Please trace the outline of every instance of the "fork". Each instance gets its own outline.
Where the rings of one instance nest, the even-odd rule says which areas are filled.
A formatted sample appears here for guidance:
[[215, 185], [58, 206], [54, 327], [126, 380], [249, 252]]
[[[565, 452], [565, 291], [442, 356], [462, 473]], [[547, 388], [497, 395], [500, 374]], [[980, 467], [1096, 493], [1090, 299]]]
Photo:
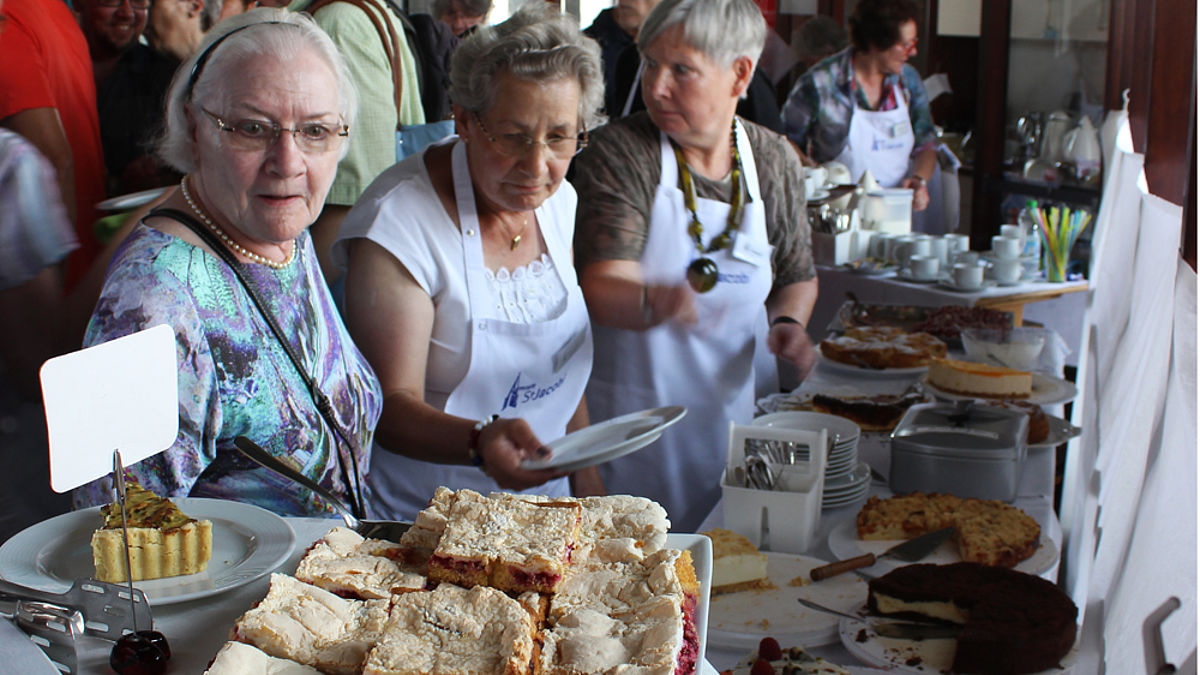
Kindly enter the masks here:
[[347, 527], [366, 538], [381, 539], [398, 543], [402, 535], [411, 527], [411, 523], [400, 521], [384, 521], [359, 519], [340, 498], [307, 476], [270, 454], [258, 444], [243, 436], [238, 436], [234, 441], [235, 447], [243, 454], [261, 466], [292, 480], [314, 492], [325, 500], [343, 519]]

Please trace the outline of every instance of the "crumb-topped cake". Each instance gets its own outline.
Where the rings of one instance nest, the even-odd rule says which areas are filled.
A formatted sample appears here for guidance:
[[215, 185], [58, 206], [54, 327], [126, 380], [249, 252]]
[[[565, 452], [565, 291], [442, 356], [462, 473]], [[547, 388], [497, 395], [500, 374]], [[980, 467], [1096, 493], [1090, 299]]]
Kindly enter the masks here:
[[313, 545], [301, 560], [294, 575], [297, 579], [332, 592], [342, 597], [364, 600], [373, 599], [389, 599], [393, 594], [424, 589], [426, 585], [426, 578], [415, 565], [406, 565], [388, 556], [397, 548], [375, 540], [369, 542], [356, 532], [344, 527], [336, 527]]
[[689, 551], [663, 549], [638, 560], [608, 561], [592, 558], [574, 565], [550, 604], [549, 625], [541, 634], [542, 650], [538, 666], [541, 673], [568, 675], [615, 672], [672, 674], [693, 672], [699, 657], [698, 633], [695, 616], [699, 597], [699, 585]]
[[918, 367], [929, 365], [931, 359], [947, 355], [946, 343], [927, 333], [912, 333], [889, 326], [871, 326], [846, 329], [843, 335], [823, 340], [819, 346], [823, 356], [834, 361], [863, 368], [878, 369]]
[[[129, 561], [134, 581], [192, 574], [204, 571], [212, 555], [212, 523], [207, 520], [197, 520], [186, 515], [172, 502], [130, 481], [126, 485], [126, 513], [129, 542]], [[127, 581], [121, 506], [115, 503], [102, 507], [103, 525], [93, 533], [91, 541], [96, 580], [108, 582]]]
[[964, 560], [998, 567], [1012, 567], [1031, 556], [1038, 549], [1041, 532], [1037, 522], [1021, 510], [1001, 501], [959, 497], [946, 494], [926, 494], [920, 492], [880, 499], [872, 495], [859, 511], [857, 518], [857, 533], [861, 540], [888, 540], [909, 539], [944, 527], [953, 527], [960, 554]]
[[368, 657], [363, 670], [364, 675], [447, 675], [476, 674], [515, 675], [527, 672], [534, 652], [535, 625], [532, 617], [519, 603], [498, 590], [483, 586], [466, 589], [450, 584], [443, 584], [431, 592], [409, 593], [395, 597], [386, 628]]
[[489, 500], [476, 492], [463, 491], [450, 508], [450, 519], [428, 564], [429, 578], [435, 581], [455, 583], [464, 586], [486, 585], [512, 592], [533, 591], [551, 593], [557, 589], [576, 543], [580, 525], [581, 506], [575, 501], [553, 501], [533, 502], [516, 499]]
[[888, 616], [929, 618], [964, 625], [957, 639], [952, 671], [960, 673], [979, 673], [987, 675], [1015, 675], [1055, 668], [1075, 643], [1077, 608], [1070, 598], [1054, 584], [1039, 577], [1011, 570], [964, 562], [948, 565], [918, 564], [901, 567], [869, 582], [868, 609], [871, 613]]
[[322, 675], [320, 670], [289, 660], [271, 656], [251, 645], [243, 642], [229, 641], [224, 644], [208, 668], [204, 671], [204, 675]]
[[740, 534], [726, 529], [718, 528], [700, 533], [711, 538], [713, 548], [712, 595], [749, 590], [774, 588], [768, 576], [767, 567], [767, 556], [758, 550], [749, 539]]
[[381, 675], [600, 673], [684, 675], [694, 673], [700, 656], [697, 617], [701, 590], [690, 552], [666, 548], [666, 511], [650, 500], [624, 496], [563, 499], [440, 489], [399, 543], [366, 539], [345, 528], [334, 528], [307, 551], [295, 573], [314, 584], [275, 574], [267, 597], [238, 621], [231, 639], [252, 644], [267, 657], [283, 658], [330, 673], [359, 672]]
[[232, 639], [251, 643], [269, 655], [312, 666], [326, 673], [351, 674], [360, 672], [367, 654], [377, 642], [387, 620], [390, 600], [357, 600], [345, 599], [323, 589], [307, 584], [289, 576], [275, 573], [271, 575], [267, 596], [255, 607], [245, 613], [235, 624]]

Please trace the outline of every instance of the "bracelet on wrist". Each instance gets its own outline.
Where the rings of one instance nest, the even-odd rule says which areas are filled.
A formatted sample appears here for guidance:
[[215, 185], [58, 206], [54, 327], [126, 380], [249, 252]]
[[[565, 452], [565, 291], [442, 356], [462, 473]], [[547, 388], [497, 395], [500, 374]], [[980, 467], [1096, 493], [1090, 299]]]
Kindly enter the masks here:
[[927, 180], [921, 176], [913, 173], [910, 177], [919, 181], [922, 186], [927, 186]]
[[779, 324], [793, 324], [801, 326], [803, 328], [807, 328], [803, 323], [792, 317], [785, 315], [780, 315], [771, 321], [771, 326], [773, 327]]
[[479, 451], [479, 442], [482, 431], [486, 427], [499, 419], [499, 414], [494, 414], [489, 417], [483, 419], [476, 423], [471, 432], [468, 444], [468, 455], [471, 465], [479, 467], [483, 467], [484, 461]]

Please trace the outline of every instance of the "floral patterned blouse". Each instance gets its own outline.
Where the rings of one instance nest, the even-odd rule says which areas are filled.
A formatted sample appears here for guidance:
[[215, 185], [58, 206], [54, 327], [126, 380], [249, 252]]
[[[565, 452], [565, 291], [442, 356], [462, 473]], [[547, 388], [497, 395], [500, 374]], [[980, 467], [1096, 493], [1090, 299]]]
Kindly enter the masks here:
[[[348, 501], [348, 485], [361, 485], [364, 492], [373, 434], [382, 408], [382, 393], [375, 373], [350, 339], [322, 276], [307, 231], [297, 240], [298, 252], [293, 263], [280, 271], [252, 263], [242, 266], [302, 362], [332, 403], [341, 427], [354, 435], [362, 451], [354, 457], [323, 419], [297, 371], [228, 265], [205, 249], [140, 223], [116, 254], [86, 333], [85, 345], [94, 345], [166, 322], [175, 329], [179, 372], [179, 432], [174, 446], [127, 469], [142, 486], [166, 496], [223, 498], [256, 504], [282, 515], [326, 515], [333, 512], [318, 496], [244, 458], [233, 446], [233, 438], [244, 435]], [[111, 502], [111, 478], [105, 478], [75, 490], [76, 507]]]

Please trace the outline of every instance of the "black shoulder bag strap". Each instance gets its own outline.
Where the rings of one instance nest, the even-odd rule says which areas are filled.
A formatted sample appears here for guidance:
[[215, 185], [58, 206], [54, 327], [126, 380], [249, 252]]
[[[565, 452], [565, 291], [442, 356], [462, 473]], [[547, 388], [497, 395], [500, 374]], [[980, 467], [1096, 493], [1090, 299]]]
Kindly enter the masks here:
[[200, 237], [208, 247], [230, 267], [263, 318], [304, 382], [319, 412], [335, 433], [349, 449], [349, 461], [352, 472], [347, 472], [342, 459], [341, 445], [335, 441], [335, 456], [342, 471], [354, 515], [360, 519], [366, 517], [357, 463], [360, 447], [353, 435], [343, 430], [335, 415], [333, 407], [329, 399], [319, 388], [314, 378], [305, 370], [300, 359], [286, 339], [283, 331], [255, 288], [246, 277], [243, 266], [229, 249], [210, 231], [189, 214], [174, 208], [159, 208], [150, 212], [146, 217], [168, 217], [185, 225]]

